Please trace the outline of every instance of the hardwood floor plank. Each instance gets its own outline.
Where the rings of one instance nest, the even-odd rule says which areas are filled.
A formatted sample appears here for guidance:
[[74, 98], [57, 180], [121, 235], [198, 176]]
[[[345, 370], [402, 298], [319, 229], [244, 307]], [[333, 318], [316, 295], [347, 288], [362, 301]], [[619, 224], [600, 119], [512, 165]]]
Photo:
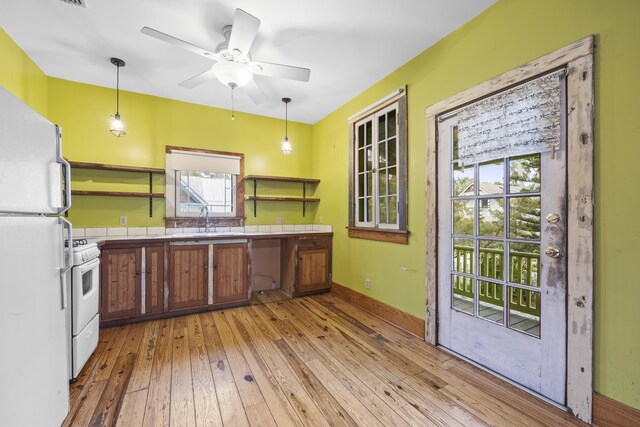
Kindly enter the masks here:
[[191, 359], [191, 364], [196, 426], [223, 426], [221, 417], [214, 383], [208, 356], [207, 347], [199, 316], [189, 316], [187, 319], [189, 339], [189, 351]]
[[291, 347], [282, 339], [275, 341], [275, 343], [289, 364], [303, 386], [332, 425], [340, 425], [357, 426], [357, 424], [349, 414], [322, 384], [315, 375], [303, 362], [295, 353]]
[[150, 383], [151, 373], [155, 356], [159, 331], [161, 322], [159, 321], [152, 321], [145, 324], [144, 334], [142, 338], [141, 343], [136, 362], [136, 368], [132, 373], [127, 392], [129, 393], [148, 388]]
[[184, 316], [175, 319], [173, 331], [173, 344], [171, 382], [171, 399], [170, 426], [184, 426], [188, 427], [196, 425], [195, 418], [194, 395], [191, 367], [191, 361], [189, 347], [188, 328], [187, 330], [186, 319]]
[[172, 368], [173, 332], [174, 318], [169, 318], [162, 321], [159, 327], [157, 346], [155, 353], [146, 405], [143, 425], [149, 427], [166, 426], [170, 426]]
[[103, 356], [98, 363], [98, 368], [93, 377], [93, 381], [104, 381], [108, 380], [116, 360], [127, 336], [130, 329], [130, 325], [126, 325], [117, 327], [110, 339], [108, 344], [102, 355]]
[[92, 382], [86, 385], [83, 391], [82, 396], [78, 399], [77, 404], [72, 410], [66, 418], [63, 424], [63, 427], [70, 426], [88, 426], [93, 413], [105, 387], [107, 382], [106, 380]]
[[107, 381], [106, 385], [96, 406], [89, 425], [93, 427], [104, 426], [111, 426], [116, 424], [128, 384], [136, 359], [136, 353], [128, 352], [123, 352], [118, 357], [113, 368], [113, 372]]
[[203, 313], [199, 315], [201, 325], [202, 325], [203, 336], [207, 344], [206, 348], [209, 361], [210, 364], [216, 364], [218, 361], [226, 359], [222, 342], [221, 341], [212, 316], [211, 313]]
[[148, 389], [142, 389], [135, 391], [126, 393], [123, 400], [116, 424], [116, 427], [142, 427], [144, 420], [144, 412], [148, 393]]

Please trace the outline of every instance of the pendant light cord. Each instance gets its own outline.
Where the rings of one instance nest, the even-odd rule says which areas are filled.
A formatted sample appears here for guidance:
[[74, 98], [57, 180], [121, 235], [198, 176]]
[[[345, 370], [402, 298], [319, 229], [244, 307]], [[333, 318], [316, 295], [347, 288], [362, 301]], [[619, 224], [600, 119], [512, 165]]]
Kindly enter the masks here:
[[119, 73], [120, 65], [117, 65], [117, 97], [116, 95], [117, 102], [116, 111], [116, 115], [119, 115]]
[[288, 142], [288, 102], [285, 102], [285, 138]]

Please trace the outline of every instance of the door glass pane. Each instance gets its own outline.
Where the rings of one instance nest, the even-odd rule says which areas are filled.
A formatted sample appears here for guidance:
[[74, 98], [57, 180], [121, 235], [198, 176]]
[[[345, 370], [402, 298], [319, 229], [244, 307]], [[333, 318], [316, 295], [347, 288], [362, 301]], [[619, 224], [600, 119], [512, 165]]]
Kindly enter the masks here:
[[517, 243], [512, 242], [509, 244], [510, 282], [530, 286], [539, 287], [540, 261], [540, 245], [535, 244]]
[[502, 198], [484, 198], [478, 200], [479, 235], [484, 236], [504, 236], [504, 202]]
[[502, 159], [496, 161], [480, 164], [478, 168], [479, 180], [479, 184], [478, 195], [504, 194], [504, 162]]
[[366, 138], [366, 144], [364, 145], [371, 145], [372, 137], [372, 121], [368, 121], [365, 125], [366, 131], [365, 140]]
[[373, 155], [372, 150], [369, 145], [369, 147], [366, 150], [366, 157], [367, 155], [366, 164], [366, 169], [367, 171], [371, 171], [373, 168]]
[[366, 198], [366, 221], [368, 222], [372, 222], [373, 218], [372, 201], [372, 196], [371, 198], [370, 196]]
[[511, 198], [509, 202], [510, 206], [509, 218], [509, 237], [517, 239], [521, 239], [540, 240], [541, 224], [541, 201], [540, 196], [534, 196], [532, 197], [517, 197]]
[[534, 155], [523, 156], [510, 159], [510, 193], [533, 192], [539, 192], [541, 188], [540, 159], [540, 154], [532, 154]]
[[474, 185], [475, 169], [473, 166], [462, 169], [459, 165], [455, 164], [453, 166], [453, 192], [452, 196], [456, 197], [463, 196], [470, 196], [474, 195]]
[[383, 170], [379, 170], [378, 174], [379, 184], [378, 182], [379, 188], [379, 195], [383, 196], [387, 194], [387, 170], [385, 169], [381, 169]]
[[358, 172], [360, 172], [364, 171], [365, 164], [364, 163], [364, 153], [365, 153], [364, 149], [359, 149], [358, 152]]
[[454, 161], [458, 159], [458, 127], [454, 126], [451, 133], [452, 137], [452, 160], [455, 160]]
[[358, 221], [360, 222], [364, 222], [365, 218], [365, 205], [364, 198], [359, 198], [358, 203]]
[[388, 113], [388, 137], [392, 137], [396, 135], [396, 129], [397, 125], [396, 120], [396, 110], [393, 110]]
[[482, 240], [478, 240], [478, 255], [479, 275], [487, 278], [491, 278], [500, 280], [504, 280], [504, 244], [502, 241]]
[[465, 277], [457, 275], [452, 275], [452, 308], [473, 315], [474, 313], [474, 282], [472, 278]]
[[386, 161], [387, 157], [386, 152], [386, 143], [383, 141], [378, 144], [378, 168], [382, 168], [386, 166]]
[[478, 281], [479, 290], [478, 291], [478, 317], [495, 322], [501, 325], [504, 324], [504, 286], [501, 284], [485, 281]]
[[367, 171], [365, 180], [366, 182], [366, 195], [368, 196], [372, 195], [372, 188], [373, 184], [372, 179], [372, 173]]
[[366, 174], [362, 173], [358, 175], [358, 196], [362, 196], [361, 197], [365, 195], [364, 191], [365, 185], [365, 175]]
[[453, 240], [453, 270], [455, 271], [473, 274], [475, 273], [474, 265], [475, 261], [473, 239], [455, 238]]
[[453, 234], [459, 234], [474, 235], [474, 202], [472, 201], [462, 200], [464, 201], [453, 201]]
[[395, 166], [397, 163], [396, 156], [397, 146], [397, 142], [395, 138], [390, 138], [387, 143], [388, 151], [388, 165], [391, 166]]
[[358, 133], [357, 137], [358, 141], [357, 147], [360, 148], [364, 147], [365, 143], [364, 125], [360, 125], [359, 127], [358, 125]]
[[509, 327], [516, 330], [538, 337], [540, 337], [540, 293], [538, 292], [525, 290], [517, 288], [509, 287]]
[[379, 222], [382, 223], [386, 223], [388, 222], [387, 217], [387, 201], [386, 197], [380, 197], [379, 200], [379, 216], [380, 214]]
[[388, 169], [388, 190], [389, 194], [397, 194], [397, 182], [396, 167], [391, 167], [389, 168]]
[[386, 133], [385, 135], [386, 127], [386, 115], [382, 115], [378, 117], [378, 140], [382, 140], [386, 139]]

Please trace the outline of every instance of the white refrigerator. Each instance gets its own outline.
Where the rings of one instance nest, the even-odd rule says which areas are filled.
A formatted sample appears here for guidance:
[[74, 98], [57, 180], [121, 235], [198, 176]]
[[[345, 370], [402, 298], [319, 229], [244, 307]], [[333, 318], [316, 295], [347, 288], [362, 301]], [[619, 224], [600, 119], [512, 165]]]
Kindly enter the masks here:
[[65, 239], [71, 239], [71, 225], [61, 216], [70, 206], [69, 165], [62, 157], [59, 128], [0, 86], [0, 426], [60, 426], [69, 411], [69, 393], [65, 317], [68, 301], [66, 282], [71, 261], [65, 249]]

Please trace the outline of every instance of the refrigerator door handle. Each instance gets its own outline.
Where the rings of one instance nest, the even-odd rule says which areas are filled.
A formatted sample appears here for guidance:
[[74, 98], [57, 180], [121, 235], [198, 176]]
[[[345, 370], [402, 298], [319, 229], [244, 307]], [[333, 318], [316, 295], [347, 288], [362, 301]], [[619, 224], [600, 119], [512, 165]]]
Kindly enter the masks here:
[[64, 226], [62, 227], [68, 229], [68, 246], [65, 251], [64, 242], [64, 237], [63, 240], [63, 248], [62, 248], [64, 264], [60, 269], [62, 309], [67, 309], [67, 289], [66, 280], [67, 272], [73, 267], [73, 229], [71, 223], [63, 217], [58, 217], [58, 222]]
[[62, 157], [62, 152], [61, 131], [59, 126], [56, 124], [56, 161], [64, 166], [65, 174], [65, 183], [64, 187], [65, 197], [64, 205], [62, 208], [58, 208], [58, 214], [62, 214], [69, 210], [71, 206], [71, 167], [68, 161]]

